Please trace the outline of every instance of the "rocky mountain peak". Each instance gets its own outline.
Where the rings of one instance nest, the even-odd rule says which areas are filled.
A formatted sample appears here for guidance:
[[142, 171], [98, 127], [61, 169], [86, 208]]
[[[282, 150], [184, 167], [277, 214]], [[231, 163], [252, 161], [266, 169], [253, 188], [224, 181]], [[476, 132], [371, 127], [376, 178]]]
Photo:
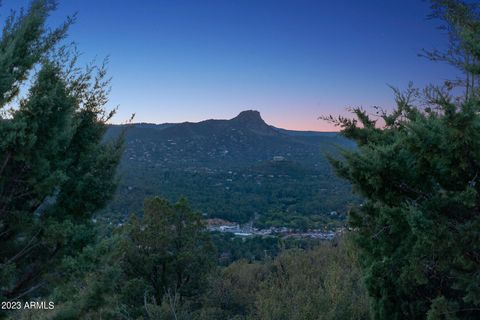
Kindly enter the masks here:
[[234, 118], [231, 120], [233, 120], [246, 123], [261, 123], [265, 124], [264, 120], [262, 119], [259, 111], [253, 110], [245, 110], [247, 111], [243, 111]]

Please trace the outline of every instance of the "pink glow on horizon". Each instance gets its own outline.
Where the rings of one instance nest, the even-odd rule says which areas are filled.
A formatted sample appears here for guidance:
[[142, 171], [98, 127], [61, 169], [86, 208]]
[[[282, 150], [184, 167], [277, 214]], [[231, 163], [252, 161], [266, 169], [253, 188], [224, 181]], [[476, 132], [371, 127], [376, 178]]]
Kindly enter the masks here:
[[264, 118], [265, 122], [276, 127], [290, 130], [305, 131], [310, 131], [333, 132], [338, 132], [339, 128], [334, 126], [333, 124], [326, 122], [328, 121], [314, 119], [310, 120], [297, 121], [293, 120], [289, 121], [284, 119], [285, 120], [277, 120], [269, 121]]
[[[313, 113], [308, 115], [303, 114], [296, 114], [272, 115], [268, 114], [262, 115], [262, 117], [266, 123], [272, 125], [276, 127], [290, 130], [307, 131], [335, 132], [341, 131], [336, 127], [332, 124], [324, 120], [318, 119], [319, 116], [324, 114], [317, 113]], [[337, 114], [333, 114], [334, 116]]]

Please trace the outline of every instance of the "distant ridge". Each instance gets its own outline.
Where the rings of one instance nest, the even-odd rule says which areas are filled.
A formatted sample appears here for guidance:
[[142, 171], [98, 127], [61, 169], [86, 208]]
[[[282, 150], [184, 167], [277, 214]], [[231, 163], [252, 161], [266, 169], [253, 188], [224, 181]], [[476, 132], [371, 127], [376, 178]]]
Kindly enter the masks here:
[[188, 121], [177, 123], [157, 123], [141, 122], [124, 125], [115, 124], [109, 126], [114, 127], [119, 127], [126, 126], [147, 128], [160, 130], [179, 125], [188, 126], [203, 123], [220, 123], [230, 121], [233, 123], [241, 124], [245, 125], [251, 129], [261, 129], [265, 132], [269, 132], [271, 134], [275, 134], [265, 127], [269, 127], [279, 133], [291, 136], [335, 136], [339, 134], [336, 132], [328, 132], [308, 130], [293, 130], [276, 127], [272, 125], [268, 125], [263, 119], [260, 112], [256, 110], [245, 110], [240, 112], [237, 116], [228, 120], [226, 119], [210, 119], [197, 122], [192, 122]]
[[[230, 120], [212, 119], [196, 122], [153, 124], [145, 123], [129, 124], [126, 133], [126, 148], [123, 163], [129, 167], [136, 166], [142, 166], [145, 162], [159, 169], [186, 168], [224, 168], [244, 166], [249, 166], [264, 161], [268, 161], [277, 156], [282, 156], [289, 160], [296, 161], [305, 165], [330, 168], [324, 156], [327, 153], [338, 153], [338, 146], [349, 148], [354, 147], [354, 143], [335, 133], [327, 132], [301, 131], [281, 129], [268, 124], [263, 120], [259, 111], [255, 110], [244, 110]], [[120, 133], [122, 126], [116, 125], [109, 128], [106, 135], [107, 139]]]

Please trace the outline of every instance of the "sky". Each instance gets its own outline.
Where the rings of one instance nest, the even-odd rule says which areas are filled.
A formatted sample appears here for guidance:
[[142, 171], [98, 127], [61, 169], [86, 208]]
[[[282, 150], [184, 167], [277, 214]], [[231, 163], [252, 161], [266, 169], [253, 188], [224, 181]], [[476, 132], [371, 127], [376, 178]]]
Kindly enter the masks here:
[[[68, 41], [75, 41], [82, 54], [80, 62], [85, 64], [95, 58], [99, 63], [109, 55], [109, 73], [112, 78], [112, 89], [108, 108], [120, 107], [112, 122], [123, 123], [135, 112], [135, 122], [162, 123], [234, 118], [242, 110], [254, 109], [260, 111], [265, 122], [278, 127], [300, 130], [333, 131], [335, 127], [317, 118], [322, 115], [345, 115], [347, 107], [362, 106], [367, 109], [374, 105], [391, 108], [394, 102], [390, 85], [403, 89], [411, 81], [419, 87], [457, 77], [457, 72], [450, 66], [432, 62], [418, 56], [422, 49], [443, 48], [446, 44], [447, 36], [437, 29], [439, 22], [426, 19], [429, 12], [428, 2], [417, 0], [339, 0], [333, 1], [311, 0], [147, 0], [126, 1], [122, 0], [60, 0], [58, 8], [48, 20], [50, 26], [57, 26], [69, 15], [77, 12], [77, 21], [69, 31]], [[28, 6], [29, 0], [3, 0], [2, 19], [11, 7]]]

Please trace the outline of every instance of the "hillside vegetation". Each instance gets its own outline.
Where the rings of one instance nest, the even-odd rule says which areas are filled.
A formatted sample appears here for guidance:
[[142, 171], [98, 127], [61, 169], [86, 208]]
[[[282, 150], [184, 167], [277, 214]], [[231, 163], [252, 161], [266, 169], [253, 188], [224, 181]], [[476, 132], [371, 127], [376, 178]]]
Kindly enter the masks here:
[[[285, 215], [285, 226], [294, 217], [302, 217], [310, 227], [320, 227], [327, 224], [336, 225], [343, 223], [349, 206], [359, 201], [353, 196], [350, 185], [335, 176], [326, 158], [326, 154], [338, 154], [340, 148], [353, 148], [355, 144], [337, 134], [327, 133], [292, 131], [275, 128], [266, 124], [257, 111], [242, 111], [238, 116], [230, 120], [209, 120], [197, 123], [187, 123], [156, 125], [146, 124], [131, 124], [126, 127], [125, 144], [125, 150], [119, 170], [121, 179], [117, 193], [109, 208], [111, 218], [121, 220], [132, 213], [141, 213], [143, 200], [147, 196], [158, 195], [174, 201], [186, 196], [194, 208], [209, 217], [216, 217], [243, 223], [253, 219], [263, 218], [257, 224], [264, 226], [277, 224], [272, 215]], [[114, 137], [125, 127], [116, 126], [109, 128], [108, 137]], [[340, 213], [332, 220], [330, 214], [333, 210]]]

